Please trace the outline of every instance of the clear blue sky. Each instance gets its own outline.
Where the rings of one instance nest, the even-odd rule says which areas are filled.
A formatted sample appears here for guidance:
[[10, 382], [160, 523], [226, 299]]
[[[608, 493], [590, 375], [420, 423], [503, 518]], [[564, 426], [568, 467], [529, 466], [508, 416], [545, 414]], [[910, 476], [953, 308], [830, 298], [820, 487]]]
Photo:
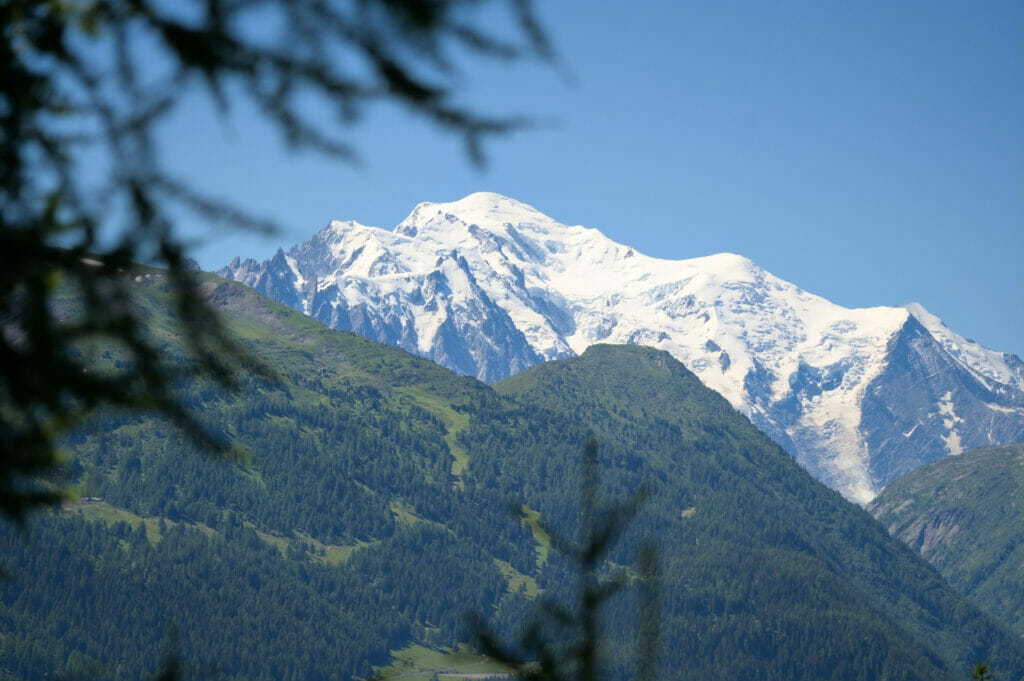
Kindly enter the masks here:
[[270, 239], [238, 234], [209, 242], [193, 251], [203, 268], [216, 269], [236, 255], [268, 258], [278, 246], [302, 242], [331, 219], [350, 219], [391, 229], [420, 201], [451, 201], [477, 190], [495, 191], [529, 203], [562, 222], [590, 226], [649, 255], [684, 259], [725, 251], [740, 253], [787, 281], [848, 307], [921, 303], [955, 330], [992, 348], [1024, 356], [1024, 3], [1014, 0], [947, 2], [562, 2], [536, 2], [562, 65], [471, 66], [465, 80], [467, 100], [488, 111], [532, 114], [544, 125], [488, 144], [489, 167], [481, 172], [468, 161], [457, 140], [394, 109], [375, 110], [351, 133], [366, 162], [359, 169], [314, 156], [286, 154], [277, 137], [241, 105], [225, 123], [203, 106], [187, 105], [171, 124], [166, 159], [204, 188], [280, 221], [284, 231]]

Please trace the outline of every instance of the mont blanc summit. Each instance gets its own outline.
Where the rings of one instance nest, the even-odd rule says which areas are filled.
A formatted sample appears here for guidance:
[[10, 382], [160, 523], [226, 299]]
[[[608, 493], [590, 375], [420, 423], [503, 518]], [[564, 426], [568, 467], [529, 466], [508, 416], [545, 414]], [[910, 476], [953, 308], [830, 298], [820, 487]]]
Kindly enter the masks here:
[[739, 255], [723, 254], [677, 261], [649, 257], [612, 241], [595, 229], [561, 224], [523, 203], [493, 193], [476, 193], [453, 203], [422, 203], [392, 231], [334, 220], [306, 242], [263, 262], [237, 259], [217, 274], [239, 281], [334, 328], [349, 330], [416, 353], [458, 372], [492, 383], [545, 360], [572, 356], [597, 343], [639, 344], [667, 350], [790, 452], [818, 478], [858, 503], [870, 501], [889, 481], [923, 463], [976, 446], [1024, 441], [1024, 363], [1017, 356], [991, 351], [954, 333], [919, 305], [846, 309], [783, 281]]

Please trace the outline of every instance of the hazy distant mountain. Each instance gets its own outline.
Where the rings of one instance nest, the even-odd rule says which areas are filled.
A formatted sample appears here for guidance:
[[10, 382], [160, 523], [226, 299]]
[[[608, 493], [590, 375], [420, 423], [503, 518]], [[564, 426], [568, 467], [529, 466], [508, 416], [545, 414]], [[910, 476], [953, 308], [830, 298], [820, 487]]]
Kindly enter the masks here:
[[572, 356], [599, 342], [649, 345], [671, 353], [790, 452], [817, 477], [855, 501], [867, 502], [889, 481], [923, 463], [978, 445], [1024, 440], [1024, 363], [1014, 355], [994, 352], [957, 335], [918, 305], [848, 310], [781, 280], [741, 256], [724, 254], [679, 261], [651, 258], [610, 240], [596, 230], [560, 224], [527, 205], [495, 194], [477, 193], [453, 203], [422, 203], [392, 232], [349, 222], [332, 222], [306, 242], [263, 262], [236, 259], [218, 274], [239, 281], [334, 328], [349, 330], [419, 354], [457, 371], [492, 383], [545, 360]]
[[1024, 443], [999, 447], [984, 447], [922, 466], [891, 485], [869, 505], [868, 510], [896, 536], [904, 541], [928, 560], [959, 590], [1000, 619], [1017, 633], [1024, 637]]

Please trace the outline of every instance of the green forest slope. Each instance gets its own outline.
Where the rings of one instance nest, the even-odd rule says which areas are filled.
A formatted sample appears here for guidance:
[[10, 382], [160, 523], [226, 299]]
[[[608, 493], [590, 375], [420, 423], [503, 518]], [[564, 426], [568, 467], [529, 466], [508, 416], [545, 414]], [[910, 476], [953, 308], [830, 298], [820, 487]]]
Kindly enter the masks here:
[[[468, 640], [464, 614], [478, 611], [511, 640], [541, 593], [555, 599], [573, 593], [574, 575], [547, 542], [542, 523], [571, 536], [577, 528], [581, 442], [591, 430], [601, 440], [603, 494], [620, 500], [645, 485], [653, 494], [609, 558], [614, 565], [629, 566], [641, 541], [655, 539], [663, 562], [661, 676], [666, 679], [963, 679], [974, 660], [989, 659], [1003, 679], [1024, 678], [1024, 646], [947, 586], [933, 569], [859, 509], [818, 483], [666, 353], [634, 347], [595, 347], [579, 358], [539, 366], [492, 388], [405, 353], [319, 324], [243, 287], [211, 278], [205, 286], [235, 336], [280, 375], [276, 382], [243, 372], [233, 394], [203, 381], [180, 386], [180, 395], [211, 428], [232, 440], [240, 463], [212, 462], [166, 421], [142, 414], [105, 413], [67, 438], [68, 463], [53, 481], [80, 491], [83, 501], [34, 518], [26, 529], [0, 528], [5, 577], [0, 584], [0, 678], [69, 677], [137, 679], [157, 670], [166, 651], [177, 651], [191, 679], [324, 679], [365, 677], [411, 643], [446, 649]], [[605, 611], [604, 669], [610, 679], [631, 676], [635, 596], [628, 589]], [[138, 282], [139, 299], [172, 362], [180, 347], [158, 272]], [[97, 352], [97, 371], [116, 371], [118, 351]]]
[[870, 512], [894, 535], [905, 542], [929, 561], [960, 591], [1024, 637], [1024, 443], [999, 447], [985, 447], [944, 458], [915, 470], [891, 484], [869, 507]]

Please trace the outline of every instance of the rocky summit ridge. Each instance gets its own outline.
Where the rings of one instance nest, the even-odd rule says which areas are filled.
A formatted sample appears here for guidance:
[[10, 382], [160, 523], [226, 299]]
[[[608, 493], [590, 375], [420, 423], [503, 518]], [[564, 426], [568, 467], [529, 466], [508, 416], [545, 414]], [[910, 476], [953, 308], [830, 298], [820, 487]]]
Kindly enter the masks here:
[[851, 500], [866, 504], [891, 480], [921, 464], [975, 446], [1024, 441], [1024, 363], [1017, 356], [989, 350], [956, 334], [919, 305], [847, 309], [781, 280], [742, 256], [727, 253], [684, 260], [655, 259], [609, 239], [595, 229], [561, 224], [528, 205], [495, 193], [476, 193], [452, 203], [421, 203], [392, 231], [334, 220], [308, 240], [263, 262], [236, 259], [217, 274], [245, 284], [334, 328], [348, 330], [429, 358], [457, 372], [492, 383], [543, 361], [577, 355], [595, 343], [638, 344], [667, 350], [796, 457], [813, 474]]

